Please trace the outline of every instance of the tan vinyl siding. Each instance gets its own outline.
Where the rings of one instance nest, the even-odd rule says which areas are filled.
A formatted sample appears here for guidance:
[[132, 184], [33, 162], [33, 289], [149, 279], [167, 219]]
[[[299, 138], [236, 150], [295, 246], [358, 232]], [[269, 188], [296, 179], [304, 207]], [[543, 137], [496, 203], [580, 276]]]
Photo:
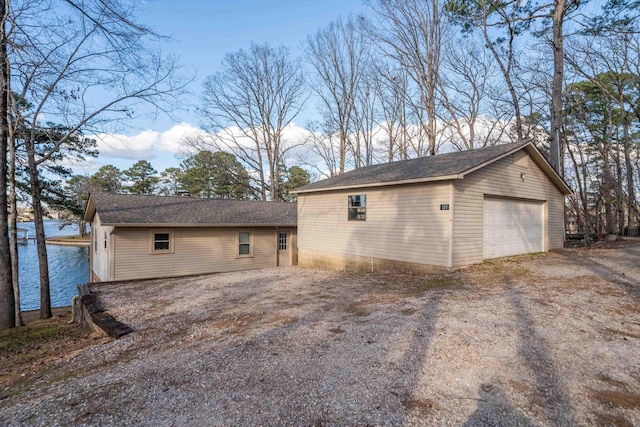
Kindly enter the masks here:
[[236, 234], [238, 229], [232, 228], [173, 228], [173, 253], [150, 253], [150, 228], [126, 228], [122, 227], [115, 230], [115, 276], [113, 280], [123, 280], [164, 277], [255, 269], [276, 266], [276, 232], [274, 228], [242, 228], [242, 230], [251, 230], [253, 234], [253, 257], [238, 257], [237, 240]]
[[[564, 235], [564, 197], [553, 183], [531, 158], [525, 158], [522, 151], [502, 159], [468, 175], [462, 180], [454, 181], [455, 189], [453, 234], [454, 238], [453, 257], [453, 266], [462, 266], [482, 262], [483, 258], [483, 207], [485, 195], [533, 200], [544, 202], [544, 214], [546, 219], [544, 248], [545, 250], [563, 247]], [[521, 177], [521, 173], [525, 174], [524, 183]]]
[[[113, 230], [113, 226], [102, 226], [100, 220], [99, 216], [97, 212], [92, 222], [91, 249], [92, 272], [97, 276], [96, 280], [113, 280], [110, 276], [110, 253], [112, 241], [111, 236]], [[104, 247], [105, 237], [105, 232], [106, 234], [107, 248]], [[95, 238], [97, 235], [97, 248], [94, 247], [96, 239]]]
[[[434, 183], [428, 184], [410, 185], [338, 191], [308, 194], [300, 194], [298, 201], [298, 246], [300, 253], [330, 253], [334, 256], [346, 255], [442, 266], [447, 266], [449, 261], [450, 211], [440, 211], [440, 204], [451, 204], [450, 183]], [[348, 220], [348, 195], [366, 195], [366, 221]]]

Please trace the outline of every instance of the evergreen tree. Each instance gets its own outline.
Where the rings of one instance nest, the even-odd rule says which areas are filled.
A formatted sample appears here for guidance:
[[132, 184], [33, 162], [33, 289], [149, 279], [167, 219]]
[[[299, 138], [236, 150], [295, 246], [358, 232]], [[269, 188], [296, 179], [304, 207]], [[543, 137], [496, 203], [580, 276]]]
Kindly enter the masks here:
[[170, 167], [161, 173], [158, 192], [162, 195], [169, 196], [174, 196], [179, 195], [182, 190], [181, 187], [180, 181], [183, 173], [182, 169], [175, 167]]
[[233, 154], [219, 151], [215, 152], [203, 150], [183, 161], [181, 165], [181, 172], [178, 177], [180, 188], [192, 196], [208, 198], [241, 199], [249, 198], [251, 194], [249, 180], [249, 174]]
[[281, 187], [283, 191], [281, 198], [283, 201], [293, 201], [297, 200], [297, 195], [290, 192], [297, 188], [310, 183], [311, 179], [310, 173], [306, 170], [298, 166], [292, 166], [286, 170], [286, 180]]
[[145, 160], [139, 160], [130, 168], [122, 172], [132, 183], [124, 188], [131, 194], [155, 194], [160, 179], [157, 174], [157, 170], [152, 167], [151, 163]]
[[97, 192], [103, 192], [118, 193], [122, 188], [122, 173], [119, 169], [112, 165], [104, 165], [95, 174], [91, 176], [91, 190]]

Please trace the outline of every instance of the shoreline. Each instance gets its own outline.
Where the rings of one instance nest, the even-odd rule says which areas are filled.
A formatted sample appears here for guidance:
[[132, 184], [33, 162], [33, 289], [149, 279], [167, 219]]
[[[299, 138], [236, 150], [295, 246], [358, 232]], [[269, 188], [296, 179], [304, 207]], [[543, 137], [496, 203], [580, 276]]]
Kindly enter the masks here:
[[[27, 326], [43, 319], [39, 319], [39, 308], [34, 310], [29, 310], [21, 311], [22, 317], [26, 327]], [[67, 317], [71, 312], [71, 306], [66, 306], [62, 307], [56, 307], [52, 308], [52, 313], [53, 317]]]
[[64, 246], [90, 246], [90, 236], [81, 237], [77, 235], [71, 235], [69, 236], [58, 236], [50, 237], [46, 238], [46, 243], [49, 244]]

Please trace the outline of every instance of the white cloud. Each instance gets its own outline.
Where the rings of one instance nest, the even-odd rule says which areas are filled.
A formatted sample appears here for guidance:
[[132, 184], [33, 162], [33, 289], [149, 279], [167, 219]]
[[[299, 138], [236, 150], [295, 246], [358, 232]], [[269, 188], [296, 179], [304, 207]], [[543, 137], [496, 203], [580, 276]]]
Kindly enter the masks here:
[[144, 131], [136, 135], [130, 136], [115, 134], [104, 134], [96, 135], [97, 144], [97, 148], [101, 157], [105, 157], [125, 159], [150, 159], [155, 157], [153, 149], [159, 138], [159, 132], [153, 131]]
[[75, 159], [67, 159], [61, 162], [61, 166], [67, 167], [76, 175], [88, 176], [94, 173], [101, 165], [93, 158], [91, 157], [87, 157], [82, 161]]
[[94, 136], [97, 140], [97, 146], [100, 157], [105, 157], [121, 159], [141, 159], [150, 160], [155, 158], [159, 151], [167, 152], [173, 154], [177, 154], [183, 151], [182, 142], [183, 138], [187, 136], [205, 132], [188, 123], [182, 122], [163, 132], [148, 130], [143, 131], [135, 135], [109, 134], [102, 134]]
[[206, 132], [186, 122], [182, 122], [182, 123], [175, 125], [170, 129], [160, 134], [160, 138], [156, 148], [162, 150], [175, 154], [179, 154], [183, 152], [185, 148], [182, 142], [185, 137], [188, 136], [206, 135]]

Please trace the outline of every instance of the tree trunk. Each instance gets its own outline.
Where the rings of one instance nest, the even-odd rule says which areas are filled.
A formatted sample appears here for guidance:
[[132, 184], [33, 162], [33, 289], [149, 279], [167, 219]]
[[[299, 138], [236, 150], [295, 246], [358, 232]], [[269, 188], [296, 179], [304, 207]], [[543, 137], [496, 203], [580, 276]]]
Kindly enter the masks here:
[[614, 178], [611, 169], [609, 153], [610, 155], [609, 145], [605, 145], [602, 150], [603, 164], [603, 181], [601, 191], [601, 195], [605, 212], [605, 226], [606, 234], [615, 234], [616, 230], [615, 223], [615, 216], [613, 210], [613, 205], [612, 194], [615, 190]]
[[35, 150], [33, 138], [28, 137], [24, 139], [27, 150], [27, 154], [29, 167], [29, 172], [34, 218], [38, 259], [40, 283], [40, 319], [52, 318], [48, 264], [44, 227], [43, 210], [41, 200], [41, 185], [38, 174], [35, 158]]
[[566, 0], [555, 0], [555, 5], [553, 15], [553, 57], [554, 69], [552, 85], [551, 114], [551, 139], [549, 155], [549, 161], [558, 174], [563, 175], [563, 171], [561, 167], [561, 155], [560, 150], [562, 146], [561, 141], [561, 128], [563, 119], [562, 114], [562, 93], [564, 56], [563, 49], [563, 26], [566, 4]]
[[630, 153], [631, 140], [630, 136], [628, 115], [624, 109], [624, 105], [622, 102], [621, 111], [623, 112], [624, 150], [625, 163], [627, 183], [627, 188], [628, 200], [627, 204], [628, 224], [628, 230], [629, 236], [636, 236], [638, 231], [636, 199], [635, 196], [635, 186], [633, 176], [633, 167], [631, 161], [631, 151]]
[[[583, 211], [584, 209], [586, 226], [585, 232], [588, 233], [591, 231], [591, 225], [590, 221], [591, 221], [589, 214], [588, 197], [587, 190], [588, 186], [587, 179], [588, 174], [587, 167], [584, 161], [582, 163], [582, 187], [584, 190], [582, 197]], [[598, 232], [594, 227], [594, 233]], [[597, 211], [596, 214], [597, 217]]]
[[15, 307], [12, 274], [9, 239], [7, 203], [7, 167], [8, 133], [7, 113], [8, 109], [8, 84], [7, 61], [7, 44], [5, 28], [5, 23], [7, 12], [7, 6], [6, 1], [0, 0], [0, 76], [0, 330], [15, 327]]
[[625, 222], [625, 211], [623, 201], [623, 188], [622, 171], [620, 145], [619, 140], [616, 144], [616, 150], [614, 155], [614, 159], [616, 168], [616, 176], [613, 182], [615, 183], [616, 203], [616, 209], [617, 215], [616, 219], [617, 223], [617, 233], [622, 236]]
[[19, 271], [19, 258], [17, 234], [17, 219], [18, 215], [16, 189], [15, 173], [16, 163], [16, 145], [15, 139], [12, 135], [9, 139], [10, 149], [9, 172], [9, 205], [11, 210], [10, 231], [10, 248], [11, 264], [14, 299], [16, 326], [24, 326], [20, 306]]
[[[15, 310], [16, 326], [24, 326], [21, 310], [19, 280], [19, 257], [17, 233], [18, 210], [17, 203], [16, 172], [17, 161], [16, 156], [16, 142], [15, 133], [16, 129], [15, 122], [9, 123], [10, 117], [14, 116], [15, 106], [15, 100], [7, 101], [7, 121], [8, 129], [7, 133], [9, 144], [9, 205], [11, 210], [10, 235], [10, 251]], [[7, 57], [6, 63], [7, 77], [7, 87], [11, 88], [11, 80], [10, 65]]]
[[500, 53], [494, 45], [488, 30], [486, 13], [484, 19], [483, 34], [487, 47], [496, 61], [502, 73], [510, 95], [514, 111], [517, 141], [520, 143], [524, 141], [523, 127], [522, 118], [518, 94], [514, 85], [512, 77], [513, 58], [515, 31], [509, 26], [509, 35], [508, 54], [505, 65], [502, 59]]
[[582, 175], [580, 171], [579, 165], [571, 148], [569, 147], [567, 150], [571, 159], [578, 186], [578, 196], [580, 200], [580, 203], [577, 209], [576, 209], [578, 217], [580, 216], [580, 207], [582, 208], [583, 214], [582, 226], [577, 229], [583, 233], [588, 234], [589, 230], [588, 219], [588, 205], [587, 201], [586, 188], [583, 184]]

